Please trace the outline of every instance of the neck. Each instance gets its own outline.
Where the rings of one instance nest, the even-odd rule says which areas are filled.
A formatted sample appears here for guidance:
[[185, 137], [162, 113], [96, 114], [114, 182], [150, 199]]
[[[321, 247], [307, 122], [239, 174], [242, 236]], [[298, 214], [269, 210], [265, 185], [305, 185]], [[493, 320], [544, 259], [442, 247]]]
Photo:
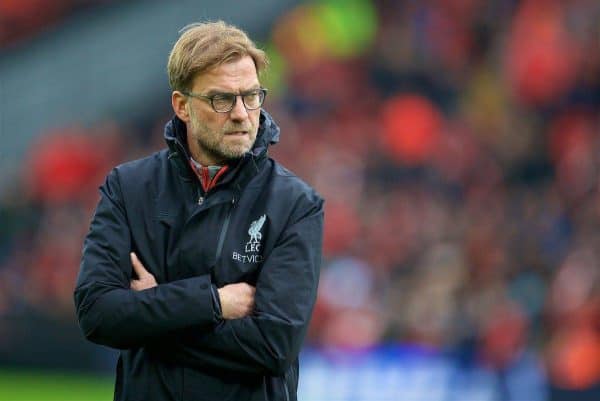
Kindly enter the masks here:
[[190, 155], [195, 161], [203, 166], [225, 165], [227, 163], [216, 156], [200, 148], [196, 142], [192, 141], [191, 142], [188, 137], [188, 148]]
[[224, 166], [221, 164], [209, 164], [207, 165], [197, 161], [195, 157], [191, 156], [190, 159], [194, 166], [199, 169], [202, 168], [220, 168]]

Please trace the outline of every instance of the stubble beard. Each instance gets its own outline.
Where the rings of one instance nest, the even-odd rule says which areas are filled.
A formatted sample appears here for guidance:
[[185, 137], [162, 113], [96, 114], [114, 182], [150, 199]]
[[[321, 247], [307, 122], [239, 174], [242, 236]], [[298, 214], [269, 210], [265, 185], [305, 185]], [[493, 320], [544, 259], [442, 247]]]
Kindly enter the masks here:
[[[193, 114], [190, 112], [191, 122], [192, 136], [200, 150], [205, 153], [218, 164], [222, 165], [239, 159], [248, 151], [252, 148], [256, 139], [257, 129], [250, 124], [249, 126], [229, 124], [224, 126], [221, 132], [217, 132], [212, 130]], [[229, 145], [224, 142], [225, 133], [234, 131], [248, 131], [250, 140], [249, 146], [246, 146], [246, 143], [242, 144], [238, 143], [234, 145]]]

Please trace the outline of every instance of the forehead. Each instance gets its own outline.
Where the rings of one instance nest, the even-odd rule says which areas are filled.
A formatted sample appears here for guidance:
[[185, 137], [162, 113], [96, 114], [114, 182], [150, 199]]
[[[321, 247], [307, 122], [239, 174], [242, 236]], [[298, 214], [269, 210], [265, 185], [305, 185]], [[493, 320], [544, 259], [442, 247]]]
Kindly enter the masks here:
[[239, 59], [216, 66], [207, 70], [195, 77], [192, 88], [192, 92], [204, 92], [212, 90], [232, 92], [242, 91], [257, 87], [259, 83], [257, 72], [253, 59], [249, 56], [245, 56]]

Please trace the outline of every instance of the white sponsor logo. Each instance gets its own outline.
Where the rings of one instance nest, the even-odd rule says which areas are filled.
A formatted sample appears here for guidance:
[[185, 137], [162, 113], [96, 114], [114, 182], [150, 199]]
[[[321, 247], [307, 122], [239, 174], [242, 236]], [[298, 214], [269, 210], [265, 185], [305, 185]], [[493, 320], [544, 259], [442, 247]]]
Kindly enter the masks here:
[[262, 243], [261, 244], [262, 236], [261, 231], [266, 220], [266, 215], [263, 215], [256, 220], [252, 222], [248, 230], [248, 234], [250, 237], [244, 248], [246, 254], [242, 254], [237, 252], [233, 252], [232, 257], [233, 260], [244, 263], [257, 263], [262, 262], [263, 258], [260, 254]]
[[263, 258], [261, 255], [254, 254], [252, 255], [244, 255], [237, 252], [233, 252], [232, 259], [243, 263], [257, 263], [262, 262]]

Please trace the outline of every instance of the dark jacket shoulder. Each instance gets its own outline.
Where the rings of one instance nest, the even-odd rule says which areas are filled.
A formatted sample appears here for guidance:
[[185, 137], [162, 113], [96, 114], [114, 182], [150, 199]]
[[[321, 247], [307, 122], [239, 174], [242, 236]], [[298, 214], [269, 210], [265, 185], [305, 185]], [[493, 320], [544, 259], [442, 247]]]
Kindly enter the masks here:
[[107, 183], [114, 185], [115, 181], [119, 185], [124, 196], [131, 194], [135, 195], [137, 200], [139, 195], [143, 194], [147, 195], [154, 195], [161, 190], [159, 186], [176, 184], [178, 180], [174, 179], [174, 171], [169, 165], [170, 163], [167, 149], [163, 149], [146, 157], [124, 163], [117, 166], [110, 172], [107, 178]]
[[285, 199], [286, 201], [280, 203], [291, 208], [290, 217], [287, 223], [292, 224], [306, 216], [322, 209], [324, 200], [320, 194], [311, 186], [291, 171], [279, 163], [274, 160], [272, 174], [274, 183], [272, 187], [274, 193], [275, 199]]

